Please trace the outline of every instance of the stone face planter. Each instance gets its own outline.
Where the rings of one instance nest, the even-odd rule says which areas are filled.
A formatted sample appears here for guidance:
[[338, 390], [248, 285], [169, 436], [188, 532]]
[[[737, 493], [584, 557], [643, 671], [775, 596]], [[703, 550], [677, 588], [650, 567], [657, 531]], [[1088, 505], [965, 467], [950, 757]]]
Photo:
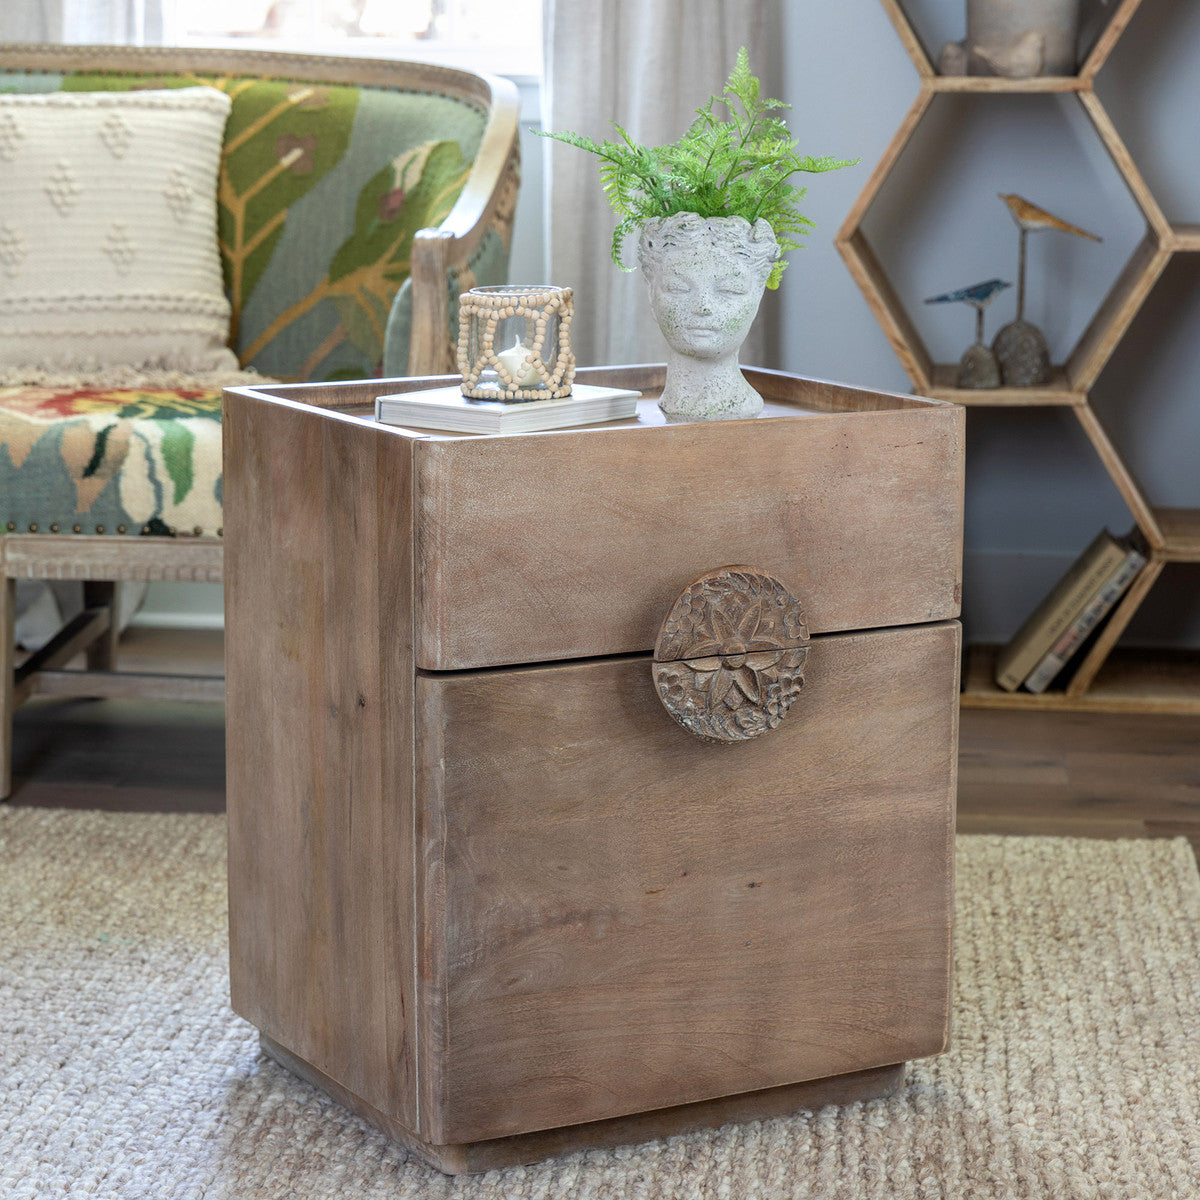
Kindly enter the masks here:
[[691, 212], [670, 217], [647, 220], [639, 234], [638, 259], [647, 279], [653, 312], [668, 346], [666, 383], [658, 405], [670, 420], [720, 420], [752, 416], [762, 409], [762, 399], [747, 383], [738, 366], [738, 354], [752, 324], [773, 265], [781, 252], [769, 223], [760, 218], [753, 226], [742, 217], [702, 218]]
[[[967, 0], [967, 46], [971, 51], [970, 70], [972, 74], [1039, 75], [1070, 75], [1076, 73], [1081, 0]], [[1033, 64], [1012, 61], [1019, 57], [1027, 56], [1036, 43], [1031, 34], [1041, 36], [1040, 67], [1029, 69]], [[989, 62], [981, 61], [979, 49], [986, 50]]]

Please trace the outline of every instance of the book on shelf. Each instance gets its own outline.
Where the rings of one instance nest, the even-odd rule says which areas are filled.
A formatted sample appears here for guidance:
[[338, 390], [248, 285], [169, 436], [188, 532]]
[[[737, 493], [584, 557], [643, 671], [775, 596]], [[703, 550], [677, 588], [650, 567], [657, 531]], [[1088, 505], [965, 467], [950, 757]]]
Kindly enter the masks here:
[[1130, 540], [1125, 557], [1113, 573], [1100, 587], [1026, 679], [1023, 686], [1035, 695], [1044, 692], [1089, 637], [1098, 627], [1132, 583], [1147, 561], [1141, 547]]
[[996, 659], [995, 682], [1003, 691], [1017, 690], [1126, 558], [1129, 539], [1119, 539], [1106, 529], [1098, 534], [1020, 627], [1007, 645], [1001, 649]]
[[468, 433], [505, 433], [536, 432], [628, 418], [635, 415], [640, 391], [574, 384], [570, 395], [564, 398], [515, 402], [473, 399], [463, 396], [458, 386], [378, 396], [376, 400], [376, 420], [387, 424]]

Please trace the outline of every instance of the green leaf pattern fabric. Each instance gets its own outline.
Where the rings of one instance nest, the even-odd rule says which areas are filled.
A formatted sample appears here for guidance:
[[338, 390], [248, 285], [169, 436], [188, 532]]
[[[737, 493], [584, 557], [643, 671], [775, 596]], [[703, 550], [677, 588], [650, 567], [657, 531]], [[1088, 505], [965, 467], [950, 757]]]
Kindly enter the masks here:
[[233, 100], [219, 180], [218, 233], [226, 286], [233, 310], [231, 342], [243, 365], [289, 381], [374, 377], [382, 368], [384, 331], [396, 294], [408, 276], [412, 236], [420, 228], [439, 225], [453, 207], [477, 153], [486, 115], [462, 99], [435, 94], [186, 73], [157, 76], [83, 72], [70, 74], [0, 73], [0, 91], [107, 90], [208, 85], [227, 92]]
[[[409, 279], [412, 240], [417, 229], [439, 225], [454, 206], [478, 149], [486, 114], [465, 101], [441, 95], [234, 77], [0, 72], [0, 90], [33, 91], [153, 88], [209, 84], [233, 98], [216, 200], [221, 258], [233, 314], [231, 342], [242, 364], [287, 381], [368, 378], [382, 373], [387, 331], [397, 337], [396, 296]], [[220, 392], [25, 387], [0, 389], [0, 530], [42, 532], [219, 534], [222, 522]], [[489, 232], [487, 261], [507, 263], [507, 247]], [[407, 345], [394, 353], [407, 362]]]

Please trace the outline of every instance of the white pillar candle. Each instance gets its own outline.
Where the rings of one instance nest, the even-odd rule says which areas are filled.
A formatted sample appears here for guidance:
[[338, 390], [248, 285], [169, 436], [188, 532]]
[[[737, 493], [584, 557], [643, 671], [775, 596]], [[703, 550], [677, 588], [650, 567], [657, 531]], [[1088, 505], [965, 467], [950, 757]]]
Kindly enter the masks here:
[[543, 382], [535, 365], [528, 361], [531, 351], [519, 338], [512, 347], [497, 354], [497, 358], [517, 386], [524, 388], [538, 386]]

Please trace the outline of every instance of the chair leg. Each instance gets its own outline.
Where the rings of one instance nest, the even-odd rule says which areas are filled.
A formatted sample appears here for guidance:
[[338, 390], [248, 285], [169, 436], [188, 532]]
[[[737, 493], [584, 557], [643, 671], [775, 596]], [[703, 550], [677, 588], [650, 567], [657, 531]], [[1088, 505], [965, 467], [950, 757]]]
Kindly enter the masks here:
[[86, 665], [89, 670], [113, 671], [116, 667], [119, 633], [117, 608], [120, 584], [112, 581], [87, 581], [84, 585], [84, 609], [107, 607], [111, 616], [107, 632], [88, 647], [86, 654]]
[[16, 601], [16, 580], [5, 577], [0, 580], [0, 800], [6, 799], [12, 791], [12, 750], [13, 738], [15, 650], [14, 634]]

